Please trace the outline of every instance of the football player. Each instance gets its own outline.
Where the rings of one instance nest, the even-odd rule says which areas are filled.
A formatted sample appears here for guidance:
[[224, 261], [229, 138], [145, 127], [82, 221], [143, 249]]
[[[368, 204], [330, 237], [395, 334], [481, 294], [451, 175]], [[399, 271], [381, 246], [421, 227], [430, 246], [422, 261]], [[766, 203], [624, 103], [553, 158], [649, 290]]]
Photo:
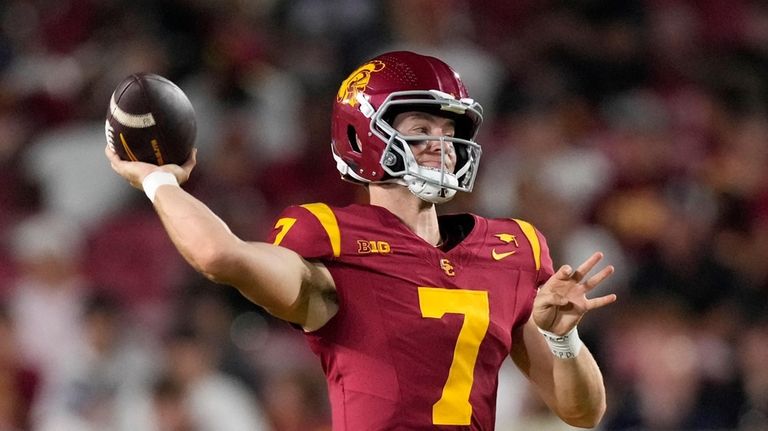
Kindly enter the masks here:
[[242, 294], [272, 314], [302, 328], [326, 375], [335, 430], [490, 430], [494, 429], [498, 371], [509, 355], [549, 407], [569, 425], [595, 427], [605, 411], [605, 391], [600, 370], [575, 328], [586, 312], [614, 302], [615, 294], [588, 299], [586, 294], [614, 272], [610, 264], [588, 276], [603, 256], [598, 252], [576, 268], [564, 264], [555, 272], [544, 236], [528, 222], [516, 219], [490, 219], [471, 214], [437, 215], [436, 205], [451, 199], [458, 192], [472, 191], [482, 151], [475, 139], [482, 120], [482, 107], [470, 97], [458, 74], [438, 58], [400, 51], [382, 54], [356, 68], [340, 86], [333, 109], [331, 150], [342, 178], [367, 187], [370, 203], [335, 208], [319, 202], [288, 207], [279, 217], [267, 242], [248, 242], [237, 237], [204, 204], [180, 188], [195, 165], [195, 154], [182, 166], [121, 161], [108, 147], [106, 152], [114, 170], [148, 195], [175, 246], [192, 266], [211, 280], [236, 287]]

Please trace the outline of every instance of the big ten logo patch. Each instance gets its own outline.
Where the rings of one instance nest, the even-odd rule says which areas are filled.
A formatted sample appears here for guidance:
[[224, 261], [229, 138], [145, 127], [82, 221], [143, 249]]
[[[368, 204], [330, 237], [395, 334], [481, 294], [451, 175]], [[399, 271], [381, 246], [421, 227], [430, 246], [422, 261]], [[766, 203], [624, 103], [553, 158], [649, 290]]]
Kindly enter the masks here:
[[371, 254], [369, 253], [387, 254], [391, 252], [391, 247], [389, 243], [385, 241], [367, 240], [357, 240], [358, 248], [358, 254]]

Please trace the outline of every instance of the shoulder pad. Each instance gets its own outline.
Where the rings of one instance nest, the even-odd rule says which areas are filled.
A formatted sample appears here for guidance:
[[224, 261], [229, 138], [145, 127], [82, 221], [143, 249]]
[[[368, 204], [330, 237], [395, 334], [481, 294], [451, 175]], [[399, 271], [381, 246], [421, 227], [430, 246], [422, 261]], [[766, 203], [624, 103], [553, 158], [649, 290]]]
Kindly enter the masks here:
[[288, 207], [281, 213], [268, 238], [268, 242], [292, 249], [305, 258], [330, 258], [339, 257], [341, 253], [341, 235], [337, 219], [332, 208], [324, 203], [311, 203], [303, 205]]

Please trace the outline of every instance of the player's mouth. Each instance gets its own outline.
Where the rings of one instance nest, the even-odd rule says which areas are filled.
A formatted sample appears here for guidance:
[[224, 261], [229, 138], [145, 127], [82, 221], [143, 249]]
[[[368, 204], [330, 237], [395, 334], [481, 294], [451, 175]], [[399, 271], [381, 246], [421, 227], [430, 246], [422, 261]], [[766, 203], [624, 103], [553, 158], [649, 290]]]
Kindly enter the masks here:
[[[423, 161], [419, 163], [420, 167], [430, 170], [437, 171], [441, 171], [441, 163], [438, 161]], [[446, 167], [445, 171], [449, 173], [453, 173], [453, 167], [451, 166], [446, 166]]]

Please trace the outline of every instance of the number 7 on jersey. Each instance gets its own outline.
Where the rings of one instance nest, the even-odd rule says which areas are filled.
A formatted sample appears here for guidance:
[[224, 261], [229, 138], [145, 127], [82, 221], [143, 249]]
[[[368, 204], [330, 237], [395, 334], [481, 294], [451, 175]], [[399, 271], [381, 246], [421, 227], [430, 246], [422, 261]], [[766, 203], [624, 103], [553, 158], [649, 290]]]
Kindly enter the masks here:
[[488, 292], [484, 291], [452, 289], [429, 287], [418, 287], [418, 294], [422, 317], [440, 319], [447, 313], [463, 314], [464, 320], [455, 347], [451, 366], [440, 398], [433, 406], [433, 425], [470, 425], [472, 409], [469, 399], [474, 377], [474, 369], [480, 345], [486, 334], [489, 324], [490, 316], [488, 297]]

